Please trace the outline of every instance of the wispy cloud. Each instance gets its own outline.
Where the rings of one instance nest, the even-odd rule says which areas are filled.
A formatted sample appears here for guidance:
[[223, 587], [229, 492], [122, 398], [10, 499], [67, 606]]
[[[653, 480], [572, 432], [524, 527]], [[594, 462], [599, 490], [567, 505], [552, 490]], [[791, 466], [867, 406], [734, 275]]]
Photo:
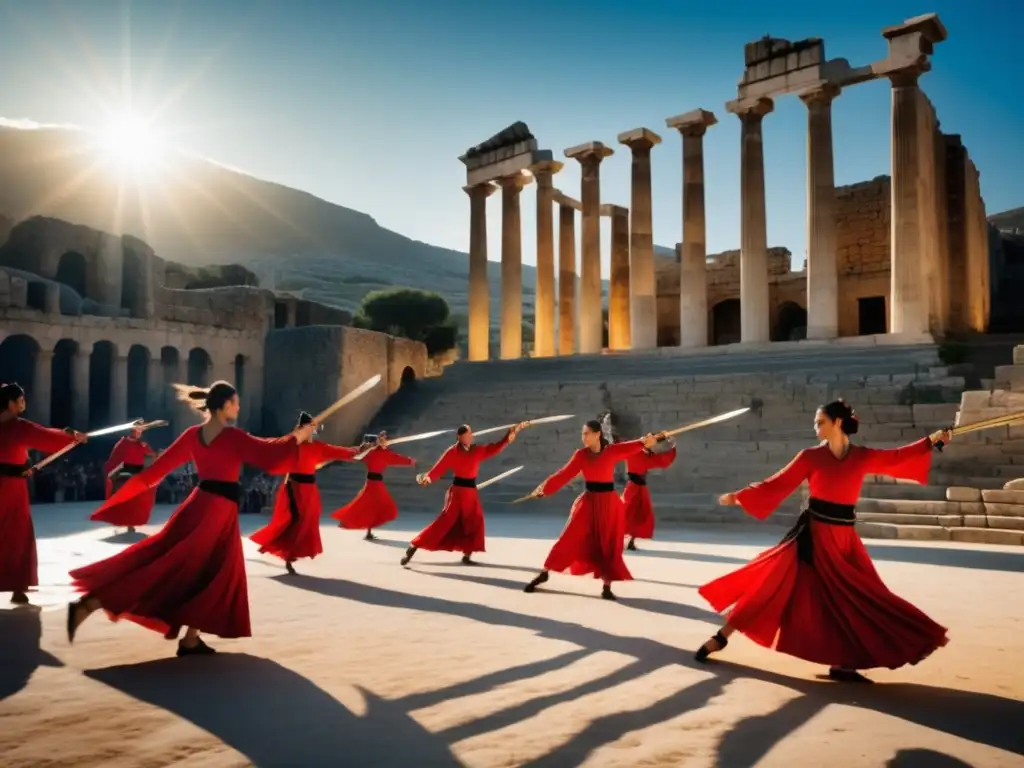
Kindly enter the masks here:
[[0, 117], [0, 127], [23, 130], [57, 129], [76, 130], [82, 130], [80, 126], [72, 124], [48, 123], [43, 123], [26, 118], [8, 118]]

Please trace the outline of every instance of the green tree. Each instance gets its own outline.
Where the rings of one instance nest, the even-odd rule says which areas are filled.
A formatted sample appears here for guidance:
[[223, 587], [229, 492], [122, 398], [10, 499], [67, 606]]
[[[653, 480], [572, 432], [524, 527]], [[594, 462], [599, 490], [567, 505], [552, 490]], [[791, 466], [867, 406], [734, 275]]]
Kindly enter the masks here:
[[353, 322], [356, 327], [388, 333], [423, 342], [427, 347], [428, 353], [434, 354], [455, 348], [458, 337], [458, 327], [444, 298], [436, 293], [413, 288], [397, 287], [368, 293], [363, 299]]

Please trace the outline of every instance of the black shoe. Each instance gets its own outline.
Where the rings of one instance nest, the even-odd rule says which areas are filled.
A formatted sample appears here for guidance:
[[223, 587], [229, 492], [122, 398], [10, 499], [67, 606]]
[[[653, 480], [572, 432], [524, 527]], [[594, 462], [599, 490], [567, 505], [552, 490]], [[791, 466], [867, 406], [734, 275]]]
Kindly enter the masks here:
[[182, 657], [192, 655], [211, 655], [217, 652], [205, 643], [200, 637], [195, 646], [187, 647], [180, 642], [179, 643], [176, 655]]
[[635, 539], [631, 538], [627, 545], [626, 549], [632, 551], [637, 551], [637, 548], [635, 544]]
[[855, 670], [850, 670], [833, 667], [829, 669], [828, 676], [829, 678], [838, 682], [843, 682], [869, 684], [873, 683], [872, 680], [862, 675]]
[[10, 602], [15, 605], [25, 605], [29, 604], [29, 599], [26, 593], [21, 591], [13, 592]]
[[524, 592], [529, 593], [533, 593], [536, 589], [536, 587], [548, 581], [549, 577], [549, 573], [547, 571], [543, 571], [524, 587]]
[[298, 575], [293, 565], [293, 562], [289, 560], [285, 562], [285, 567], [288, 574], [293, 575]]
[[610, 585], [605, 584], [602, 591], [601, 596], [602, 599], [615, 601], [617, 599], [611, 589]]
[[410, 561], [416, 552], [418, 547], [413, 546], [409, 546], [406, 551], [405, 556], [401, 559], [400, 564], [405, 567]]
[[364, 540], [370, 541], [375, 540], [376, 540], [377, 537], [373, 534], [371, 530], [367, 530]]
[[[696, 652], [695, 656], [695, 660], [701, 663], [705, 662], [711, 654], [723, 650], [728, 644], [728, 640], [720, 630], [715, 635]], [[708, 649], [707, 644], [713, 641], [719, 646], [714, 649]]]
[[128, 526], [127, 529], [127, 533], [132, 534], [136, 532], [136, 528], [133, 526]]
[[463, 565], [476, 565], [477, 563], [471, 559], [471, 555], [465, 554], [461, 561]]

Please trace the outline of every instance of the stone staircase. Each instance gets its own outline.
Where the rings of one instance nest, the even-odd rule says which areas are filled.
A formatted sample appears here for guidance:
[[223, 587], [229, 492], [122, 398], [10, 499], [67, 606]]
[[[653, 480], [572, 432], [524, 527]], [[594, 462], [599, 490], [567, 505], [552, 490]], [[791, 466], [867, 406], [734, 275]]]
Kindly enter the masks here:
[[[1024, 436], [1024, 424], [987, 430], [960, 436], [946, 448], [933, 473], [930, 486], [894, 485], [872, 485], [858, 505], [858, 528], [865, 537], [958, 541], [979, 543], [1024, 545], [1024, 478]], [[987, 418], [1024, 410], [1024, 348], [1015, 346], [1012, 365], [995, 367], [995, 379], [983, 382], [988, 389], [963, 392], [956, 423], [967, 424]]]
[[[751, 522], [740, 509], [717, 507], [717, 495], [771, 475], [813, 442], [812, 421], [816, 405], [841, 396], [854, 405], [861, 421], [860, 442], [881, 448], [904, 444], [955, 421], [965, 381], [940, 364], [935, 344], [872, 343], [888, 337], [828, 344], [808, 342], [776, 343], [759, 349], [736, 345], [689, 353], [673, 350], [451, 365], [441, 378], [420, 381], [390, 398], [368, 429], [385, 429], [393, 436], [454, 427], [468, 420], [477, 429], [560, 412], [576, 414], [572, 421], [525, 430], [516, 443], [483, 468], [481, 480], [522, 464], [525, 469], [482, 492], [488, 514], [514, 514], [525, 507], [507, 504], [532, 490], [538, 482], [562, 465], [578, 446], [581, 422], [611, 410], [623, 438], [680, 425], [745, 405], [754, 406], [750, 413], [727, 423], [680, 436], [677, 463], [669, 470], [652, 473], [649, 481], [659, 519], [686, 522]], [[1004, 453], [999, 443], [976, 443], [988, 452], [982, 462], [956, 442], [935, 460], [931, 486], [914, 486], [877, 479], [864, 486], [868, 515], [907, 514], [890, 512], [891, 504], [943, 504], [947, 486], [998, 489], [1017, 472], [1015, 464], [1024, 454]], [[413, 469], [390, 470], [388, 485], [402, 509], [440, 509], [446, 483], [424, 489], [415, 485]], [[357, 467], [338, 465], [322, 472], [321, 487], [328, 504], [342, 504], [356, 493], [364, 477]], [[428, 468], [454, 438], [448, 435], [395, 448], [418, 460], [417, 472]], [[891, 538], [919, 518], [871, 519], [863, 533]], [[565, 515], [573, 496], [567, 489], [553, 498], [530, 503], [530, 510]], [[789, 525], [800, 505], [799, 492], [770, 521]]]

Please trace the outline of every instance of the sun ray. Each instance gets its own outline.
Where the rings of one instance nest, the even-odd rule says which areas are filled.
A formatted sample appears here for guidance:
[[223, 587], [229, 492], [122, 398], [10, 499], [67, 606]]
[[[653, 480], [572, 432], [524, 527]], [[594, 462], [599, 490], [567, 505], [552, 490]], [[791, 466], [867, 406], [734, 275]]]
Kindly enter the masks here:
[[59, 188], [52, 191], [39, 200], [35, 201], [29, 205], [26, 211], [19, 219], [27, 218], [32, 216], [45, 214], [50, 207], [75, 191], [93, 176], [98, 171], [100, 160], [95, 160], [85, 168]]

